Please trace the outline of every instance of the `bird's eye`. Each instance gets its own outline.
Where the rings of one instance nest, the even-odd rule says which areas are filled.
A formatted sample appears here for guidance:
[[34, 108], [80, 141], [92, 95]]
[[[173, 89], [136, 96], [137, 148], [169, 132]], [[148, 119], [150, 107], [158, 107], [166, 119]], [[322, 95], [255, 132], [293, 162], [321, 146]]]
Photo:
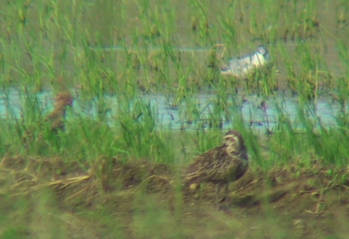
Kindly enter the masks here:
[[228, 137], [227, 139], [226, 137], [226, 142], [231, 144], [236, 142], [236, 141], [235, 137]]

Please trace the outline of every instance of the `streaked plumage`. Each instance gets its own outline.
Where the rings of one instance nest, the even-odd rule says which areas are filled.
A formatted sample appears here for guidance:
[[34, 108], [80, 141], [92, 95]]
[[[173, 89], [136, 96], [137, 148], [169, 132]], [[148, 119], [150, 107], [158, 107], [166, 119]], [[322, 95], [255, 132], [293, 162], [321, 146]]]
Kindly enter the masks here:
[[65, 129], [64, 122], [64, 120], [66, 112], [66, 108], [67, 106], [71, 106], [73, 103], [73, 99], [74, 99], [69, 92], [61, 92], [56, 96], [55, 101], [54, 110], [45, 118], [45, 122], [46, 121], [52, 122], [51, 127], [52, 131], [57, 131], [58, 129], [63, 130]]
[[228, 64], [221, 68], [221, 73], [224, 75], [231, 75], [238, 78], [245, 78], [247, 77], [258, 69], [259, 69], [268, 65], [271, 63], [271, 58], [269, 53], [266, 47], [262, 45], [261, 45], [257, 47], [256, 51], [252, 53], [247, 55], [234, 58], [231, 59]]
[[[55, 101], [54, 110], [44, 119], [48, 126], [50, 126], [50, 130], [55, 133], [58, 133], [58, 130], [65, 130], [64, 119], [65, 119], [66, 109], [67, 106], [71, 106], [73, 102], [73, 98], [69, 92], [61, 92], [56, 96]], [[35, 125], [32, 125], [27, 128], [22, 138], [24, 148], [29, 151], [30, 145], [34, 142], [38, 143], [42, 142], [43, 136], [43, 124], [39, 124]]]
[[191, 187], [192, 185], [196, 185], [203, 182], [210, 182], [217, 185], [217, 198], [218, 196], [219, 190], [222, 186], [226, 186], [226, 195], [228, 192], [228, 184], [241, 178], [245, 173], [248, 167], [248, 159], [247, 150], [242, 135], [237, 131], [229, 130], [224, 137], [224, 142], [222, 146], [210, 150], [197, 157], [194, 162], [187, 167], [184, 174], [184, 179], [185, 185]]

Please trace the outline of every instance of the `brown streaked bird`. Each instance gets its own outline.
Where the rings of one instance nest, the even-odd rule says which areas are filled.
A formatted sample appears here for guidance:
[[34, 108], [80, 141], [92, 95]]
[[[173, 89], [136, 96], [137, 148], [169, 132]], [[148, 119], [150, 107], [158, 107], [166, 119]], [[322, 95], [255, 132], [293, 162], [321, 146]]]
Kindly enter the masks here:
[[45, 122], [46, 121], [52, 122], [51, 127], [52, 131], [63, 130], [65, 129], [64, 120], [66, 114], [66, 110], [67, 106], [72, 106], [73, 102], [73, 98], [69, 92], [62, 92], [58, 93], [55, 99], [54, 110], [45, 118]]
[[238, 131], [230, 130], [225, 135], [223, 145], [212, 149], [198, 156], [195, 161], [186, 168], [184, 178], [185, 185], [192, 188], [192, 185], [197, 185], [200, 183], [207, 182], [214, 183], [216, 186], [217, 206], [219, 203], [219, 192], [222, 186], [225, 186], [225, 196], [227, 199], [228, 191], [228, 185], [229, 183], [237, 180], [243, 176], [247, 170], [248, 166], [248, 160], [247, 149], [244, 143], [244, 140], [242, 136]]
[[[64, 120], [66, 112], [66, 107], [71, 106], [73, 102], [73, 98], [69, 92], [62, 92], [57, 94], [55, 101], [54, 110], [50, 114], [45, 117], [44, 121], [51, 125], [50, 126], [51, 131], [58, 134], [58, 130], [65, 130]], [[38, 143], [42, 141], [43, 135], [43, 131], [42, 124], [38, 124], [27, 128], [22, 138], [24, 148], [29, 151], [30, 145], [34, 142]], [[34, 133], [38, 130], [38, 134]]]

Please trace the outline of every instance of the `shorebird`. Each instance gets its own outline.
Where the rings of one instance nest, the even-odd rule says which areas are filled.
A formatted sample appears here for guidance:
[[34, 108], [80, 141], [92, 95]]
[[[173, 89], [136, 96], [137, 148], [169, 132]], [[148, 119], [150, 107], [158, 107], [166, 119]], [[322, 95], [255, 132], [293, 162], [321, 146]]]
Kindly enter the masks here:
[[230, 130], [225, 135], [223, 145], [212, 149], [198, 156], [193, 163], [186, 167], [184, 174], [184, 184], [190, 188], [198, 187], [196, 186], [200, 183], [207, 182], [214, 183], [216, 187], [217, 206], [219, 203], [219, 193], [222, 186], [225, 186], [225, 199], [228, 195], [228, 185], [229, 183], [237, 180], [243, 176], [247, 170], [249, 161], [248, 159], [247, 150], [242, 136], [238, 131]]
[[[54, 109], [51, 113], [46, 116], [44, 120], [48, 125], [51, 124], [50, 127], [51, 132], [58, 133], [59, 130], [65, 130], [64, 119], [65, 119], [66, 109], [67, 106], [71, 106], [73, 102], [73, 98], [70, 93], [66, 92], [62, 92], [56, 95]], [[39, 124], [30, 126], [26, 129], [24, 134], [22, 138], [23, 145], [26, 150], [29, 150], [30, 146], [33, 142], [37, 143], [42, 142], [43, 137], [43, 124], [39, 123]]]
[[64, 120], [66, 114], [66, 110], [67, 106], [72, 106], [73, 102], [73, 98], [69, 92], [62, 92], [58, 94], [57, 95], [55, 99], [54, 110], [45, 118], [45, 122], [46, 121], [52, 122], [51, 126], [51, 130], [55, 132], [57, 132], [57, 130], [63, 130], [65, 129]]
[[254, 73], [257, 69], [263, 68], [271, 63], [271, 58], [269, 53], [267, 49], [264, 45], [261, 45], [257, 47], [256, 51], [250, 54], [238, 57], [232, 58], [227, 65], [225, 65], [220, 69], [222, 74], [225, 75], [231, 75], [237, 78], [247, 78], [250, 74]]

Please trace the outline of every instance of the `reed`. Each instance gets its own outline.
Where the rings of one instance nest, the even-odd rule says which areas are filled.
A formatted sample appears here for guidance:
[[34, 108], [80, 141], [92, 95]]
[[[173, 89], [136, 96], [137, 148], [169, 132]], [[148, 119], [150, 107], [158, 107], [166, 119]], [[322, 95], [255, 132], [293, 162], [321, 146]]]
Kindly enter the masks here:
[[[261, 238], [260, 234], [246, 236], [236, 229], [237, 223], [220, 214], [204, 222], [199, 220], [206, 206], [202, 206], [194, 215], [201, 228], [193, 229], [187, 211], [199, 204], [195, 201], [190, 207], [181, 188], [180, 171], [196, 157], [222, 143], [222, 132], [226, 129], [236, 129], [243, 135], [249, 154], [251, 172], [269, 172], [277, 167], [280, 171], [291, 168], [296, 162], [303, 167], [290, 170], [295, 175], [301, 176], [302, 170], [315, 170], [314, 165], [332, 166], [337, 169], [346, 168], [348, 163], [348, 130], [349, 118], [347, 106], [349, 92], [348, 23], [349, 6], [347, 1], [259, 1], [163, 1], [159, 3], [150, 0], [136, 1], [35, 1], [22, 0], [3, 2], [0, 12], [0, 129], [0, 194], [4, 202], [0, 209], [0, 231], [4, 238], [35, 237], [69, 237], [69, 230], [74, 234], [82, 223], [88, 229], [81, 237], [88, 237], [95, 232], [100, 237], [128, 237], [178, 238], [197, 237], [203, 225], [207, 225], [207, 237], [218, 238], [228, 237]], [[219, 69], [207, 67], [253, 49], [260, 44], [266, 45], [272, 57], [273, 65], [265, 71], [257, 71], [246, 79], [222, 76]], [[64, 130], [52, 131], [52, 123], [45, 119], [54, 108], [54, 98], [57, 92], [70, 90], [75, 99], [73, 105], [65, 110]], [[333, 113], [334, 123], [329, 125], [319, 118], [319, 104], [325, 101]], [[153, 97], [165, 97], [168, 102], [168, 115], [176, 113], [164, 126], [162, 112]], [[209, 225], [215, 220], [226, 222], [222, 234], [215, 234]], [[285, 96], [297, 100], [290, 114]], [[284, 238], [290, 228], [277, 229], [277, 237]], [[198, 96], [206, 93], [212, 97], [203, 103]], [[337, 181], [336, 170], [330, 170], [327, 175]], [[92, 231], [97, 220], [100, 231]], [[18, 168], [7, 165], [10, 158]], [[255, 119], [252, 112], [259, 112], [259, 119]], [[340, 178], [345, 185], [347, 178]], [[266, 217], [276, 216], [268, 212]], [[157, 171], [166, 171], [165, 176]], [[208, 187], [204, 185], [201, 190], [205, 191]]]

